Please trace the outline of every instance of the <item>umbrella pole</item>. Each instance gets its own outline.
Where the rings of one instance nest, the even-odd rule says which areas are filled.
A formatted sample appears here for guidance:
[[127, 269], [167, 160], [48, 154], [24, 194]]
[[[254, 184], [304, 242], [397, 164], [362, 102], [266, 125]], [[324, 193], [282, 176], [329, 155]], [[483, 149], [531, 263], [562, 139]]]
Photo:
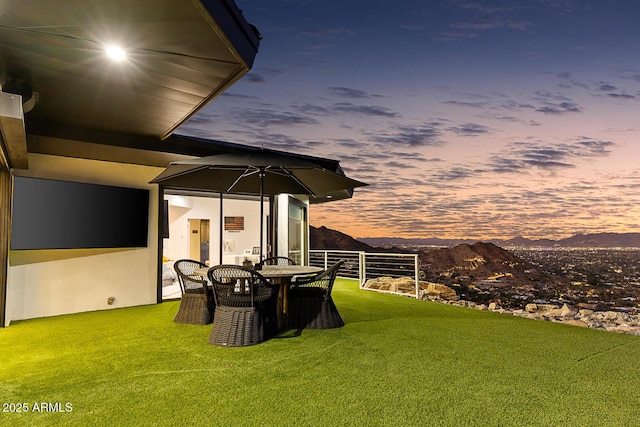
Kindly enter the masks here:
[[263, 215], [264, 205], [263, 201], [264, 185], [265, 171], [263, 166], [260, 169], [260, 241], [259, 248], [260, 246], [259, 255], [259, 263], [261, 263], [263, 258]]
[[219, 227], [220, 231], [219, 238], [220, 245], [219, 250], [220, 251], [219, 256], [219, 265], [223, 265], [223, 254], [224, 248], [223, 250], [224, 240], [224, 229], [223, 225], [224, 221], [223, 214], [223, 193], [220, 193], [219, 197], [220, 201], [220, 208], [219, 217], [220, 215], [219, 223]]

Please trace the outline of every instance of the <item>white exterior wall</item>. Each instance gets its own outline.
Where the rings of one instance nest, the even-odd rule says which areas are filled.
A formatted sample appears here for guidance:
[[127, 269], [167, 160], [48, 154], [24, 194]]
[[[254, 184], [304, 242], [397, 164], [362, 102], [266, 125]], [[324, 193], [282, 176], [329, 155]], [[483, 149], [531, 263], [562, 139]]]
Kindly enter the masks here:
[[[121, 249], [89, 249], [10, 251], [7, 290], [7, 325], [10, 321], [63, 314], [157, 303], [157, 254], [158, 186], [147, 183], [161, 172], [162, 168], [35, 154], [29, 154], [29, 169], [19, 174], [25, 176], [138, 188], [150, 189], [148, 243], [147, 248]], [[114, 297], [113, 305], [106, 303], [109, 297]]]

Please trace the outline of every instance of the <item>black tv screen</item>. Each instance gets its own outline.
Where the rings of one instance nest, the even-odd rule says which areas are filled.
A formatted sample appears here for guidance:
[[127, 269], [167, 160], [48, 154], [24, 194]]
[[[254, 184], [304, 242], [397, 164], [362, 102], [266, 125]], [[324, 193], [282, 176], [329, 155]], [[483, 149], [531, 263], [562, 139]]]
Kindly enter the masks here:
[[109, 248], [146, 247], [148, 236], [149, 190], [27, 177], [14, 177], [14, 184], [11, 245], [11, 250], [42, 249]]

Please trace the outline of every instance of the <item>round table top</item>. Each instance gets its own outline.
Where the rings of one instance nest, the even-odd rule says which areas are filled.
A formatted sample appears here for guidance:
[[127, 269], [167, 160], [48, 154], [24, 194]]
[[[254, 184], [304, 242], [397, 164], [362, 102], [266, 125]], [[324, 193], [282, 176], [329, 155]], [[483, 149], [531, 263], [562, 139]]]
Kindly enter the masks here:
[[[292, 265], [288, 266], [272, 265], [264, 265], [261, 269], [256, 271], [263, 276], [268, 278], [285, 277], [292, 277], [298, 275], [306, 275], [318, 273], [324, 270], [323, 268], [314, 266], [308, 266]], [[194, 270], [194, 274], [206, 277], [209, 269], [208, 267]]]
[[323, 268], [314, 266], [308, 266], [292, 265], [288, 266], [272, 265], [264, 265], [261, 269], [256, 271], [265, 277], [271, 278], [276, 277], [291, 277], [297, 275], [301, 275], [314, 274], [323, 271]]

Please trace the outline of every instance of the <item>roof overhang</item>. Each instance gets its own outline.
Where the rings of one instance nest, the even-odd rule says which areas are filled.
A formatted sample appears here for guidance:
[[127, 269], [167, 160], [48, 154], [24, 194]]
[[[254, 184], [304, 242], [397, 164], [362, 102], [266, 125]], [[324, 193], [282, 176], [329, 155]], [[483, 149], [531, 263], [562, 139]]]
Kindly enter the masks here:
[[[42, 123], [55, 126], [150, 138], [160, 144], [180, 125], [250, 70], [259, 46], [260, 35], [254, 27], [246, 22], [241, 12], [231, 0], [64, 0], [7, 0], [0, 3], [0, 84], [5, 92], [21, 95], [26, 125]], [[127, 51], [127, 59], [116, 63], [105, 55], [105, 44], [118, 43]]]

